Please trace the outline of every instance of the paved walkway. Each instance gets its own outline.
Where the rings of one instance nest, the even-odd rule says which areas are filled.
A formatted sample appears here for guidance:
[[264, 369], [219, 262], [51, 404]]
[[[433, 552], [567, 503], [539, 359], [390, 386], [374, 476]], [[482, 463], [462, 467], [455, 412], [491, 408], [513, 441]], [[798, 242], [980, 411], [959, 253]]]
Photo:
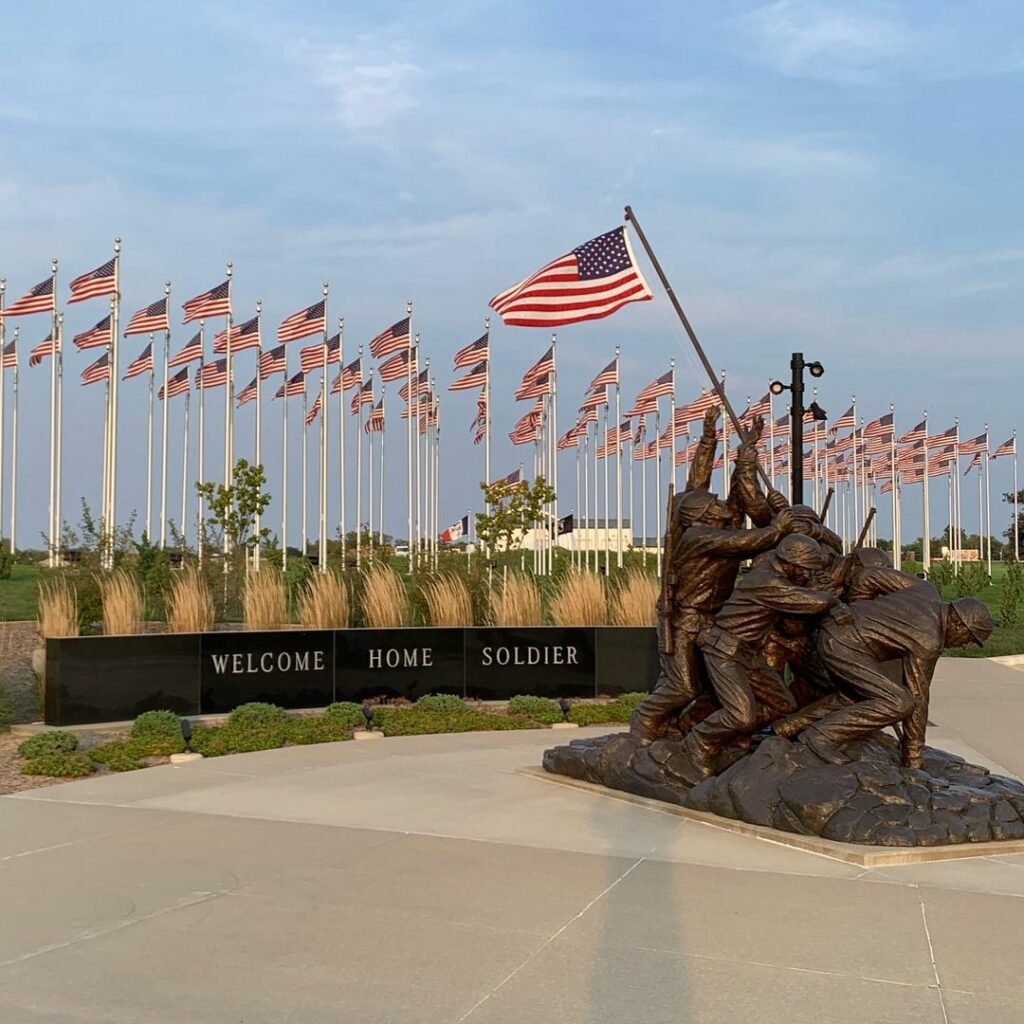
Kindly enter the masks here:
[[[566, 735], [546, 731], [410, 738], [292, 748], [81, 781], [0, 799], [0, 1017], [3, 1024], [227, 1024], [394, 1022], [681, 1024], [865, 1024], [1018, 1024], [1024, 1016], [1024, 855], [869, 871], [515, 773]], [[934, 738], [1024, 775], [1024, 673], [977, 660], [942, 664], [933, 703]]]

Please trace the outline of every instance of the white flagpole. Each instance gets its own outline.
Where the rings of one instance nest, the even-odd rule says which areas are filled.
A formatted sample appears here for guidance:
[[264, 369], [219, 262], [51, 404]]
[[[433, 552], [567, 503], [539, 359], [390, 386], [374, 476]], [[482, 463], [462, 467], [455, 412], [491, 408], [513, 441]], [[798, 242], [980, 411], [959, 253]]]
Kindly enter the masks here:
[[953, 463], [954, 471], [952, 475], [953, 503], [953, 518], [954, 528], [952, 546], [956, 549], [955, 561], [958, 574], [962, 557], [962, 514], [960, 478], [959, 418], [955, 417], [956, 434], [954, 445], [954, 458]]
[[[423, 485], [422, 476], [423, 472], [421, 450], [427, 442], [427, 429], [423, 430], [423, 438], [421, 442], [419, 429], [422, 418], [422, 410], [419, 401], [421, 395], [417, 394], [414, 437], [416, 441], [415, 454], [415, 529], [416, 535], [417, 565], [420, 565], [423, 557]], [[410, 375], [409, 379], [408, 406], [411, 419], [414, 407], [412, 403], [413, 396]], [[417, 354], [417, 370], [420, 338], [418, 331], [415, 336], [415, 346]], [[429, 356], [424, 360], [429, 382]], [[411, 374], [411, 360], [406, 370]], [[417, 392], [418, 390], [418, 373], [417, 375]]]
[[[181, 526], [183, 537], [187, 520], [188, 476], [189, 430], [190, 392], [186, 390], [184, 406], [182, 475], [182, 495]], [[164, 403], [165, 411], [168, 401], [168, 396], [165, 388], [164, 397]]]
[[773, 395], [770, 386], [773, 381], [769, 380], [769, 389], [768, 393], [769, 407], [769, 419], [768, 423], [769, 431], [769, 445], [770, 451], [769, 460], [769, 472], [772, 490], [776, 487], [775, 477], [774, 426]]
[[434, 470], [434, 482], [433, 491], [434, 507], [432, 537], [434, 552], [434, 570], [437, 571], [438, 563], [439, 490], [440, 468], [441, 426], [439, 392], [436, 398], [437, 403], [434, 415], [435, 419]]
[[359, 346], [359, 378], [357, 384], [357, 423], [356, 442], [357, 446], [356, 459], [356, 519], [355, 526], [356, 560], [357, 570], [361, 568], [362, 556], [362, 441], [362, 404], [361, 400], [363, 383], [361, 354], [363, 346]]
[[[557, 442], [558, 438], [557, 415], [557, 357], [556, 352], [557, 332], [552, 332], [551, 340], [552, 354], [552, 388], [550, 401], [551, 417], [548, 440], [550, 456], [550, 478], [549, 482], [554, 494], [550, 507], [552, 517], [545, 535], [549, 550], [549, 575], [554, 569], [555, 547], [557, 543], [557, 528], [559, 512], [558, 505], [558, 457]], [[550, 526], [554, 524], [555, 536], [552, 538]]]
[[[622, 478], [623, 472], [621, 426], [621, 395], [619, 358], [621, 353], [618, 344], [615, 348], [616, 375], [615, 398], [616, 461], [616, 501], [617, 535], [616, 545], [617, 551], [617, 568], [621, 569], [623, 565], [623, 554], [622, 533], [623, 529], [622, 514]], [[673, 387], [673, 425], [674, 419], [675, 400]]]
[[[119, 342], [120, 282], [120, 262], [121, 238], [117, 236], [114, 240], [114, 268], [115, 288], [111, 311], [111, 331], [110, 366], [111, 394], [110, 411], [109, 502], [107, 529], [109, 533], [111, 547], [107, 554], [112, 566], [113, 550], [112, 544], [117, 523], [116, 496], [118, 429], [119, 365], [118, 354]], [[59, 495], [59, 477], [57, 486]]]
[[[378, 507], [379, 511], [378, 526], [379, 524], [378, 541], [379, 545], [383, 548], [384, 540], [384, 533], [383, 529], [384, 515], [385, 462], [385, 429], [386, 423], [382, 422], [380, 434], [380, 461], [379, 482], [378, 487], [379, 493]], [[386, 388], [382, 385], [381, 391], [382, 413], [383, 417], [383, 404]], [[370, 531], [372, 535], [372, 505]]]
[[[197, 475], [200, 482], [204, 482], [205, 464], [205, 424], [204, 420], [205, 406], [205, 389], [199, 389], [198, 460]], [[203, 561], [205, 528], [204, 518], [205, 514], [205, 502], [203, 496], [199, 495], [197, 499], [198, 503], [197, 514], [197, 550], [200, 563]], [[202, 318], [199, 322], [200, 348], [200, 376], [205, 356], [205, 322]], [[182, 522], [181, 530], [184, 537], [186, 525]], [[169, 398], [165, 392], [165, 402]]]
[[[261, 382], [260, 364], [262, 352], [262, 325], [261, 321], [262, 305], [262, 300], [258, 299], [256, 303], [257, 337], [257, 347], [255, 385], [256, 389], [255, 400], [254, 463], [262, 468], [261, 443], [262, 426], [261, 421]], [[253, 557], [254, 568], [258, 571], [260, 566], [262, 542], [258, 538], [254, 546]], [[255, 525], [256, 537], [259, 538], [262, 527], [260, 513], [256, 512]]]
[[154, 406], [154, 377], [153, 350], [155, 335], [151, 332], [149, 336], [150, 358], [150, 368], [148, 374], [147, 418], [147, 467], [146, 490], [146, 530], [147, 540], [152, 541], [152, 482]]
[[575, 568], [579, 569], [578, 545], [576, 542], [579, 525], [579, 514], [581, 507], [581, 491], [580, 487], [581, 483], [580, 458], [580, 440], [577, 435], [575, 449], [576, 493], [574, 512], [575, 520], [572, 541], [572, 560]]
[[1018, 469], [1016, 443], [1016, 430], [1013, 430], [1013, 504], [1014, 514], [1013, 525], [1014, 547], [1014, 555], [1015, 561], [1019, 561], [1019, 500], [1018, 477]]
[[646, 416], [641, 416], [641, 496], [643, 564], [646, 569], [648, 556], [647, 533], [648, 524], [647, 511], [646, 436]]
[[321, 384], [319, 490], [319, 568], [322, 573], [327, 573], [328, 465], [328, 442], [329, 438], [328, 403], [328, 301], [329, 283], [323, 282], [324, 315], [322, 380]]
[[[410, 572], [414, 563], [415, 551], [415, 542], [413, 522], [413, 449], [414, 438], [413, 429], [412, 400], [412, 351], [411, 344], [407, 354], [407, 373], [408, 415], [407, 430], [407, 492], [408, 568]], [[410, 299], [407, 303], [408, 329], [412, 340], [412, 302]], [[360, 421], [362, 417], [360, 405]]]
[[634, 451], [633, 432], [632, 423], [630, 420], [630, 428], [628, 437], [629, 449], [628, 455], [626, 458], [626, 464], [629, 472], [628, 489], [628, 515], [631, 537], [629, 545], [631, 549], [636, 536], [635, 529], [634, 506], [634, 467], [633, 463]]
[[604, 493], [603, 497], [604, 505], [604, 572], [608, 574], [610, 552], [609, 519], [610, 502], [609, 495], [609, 469], [611, 460], [608, 448], [608, 418], [609, 406], [606, 400], [604, 407], [604, 429], [602, 440], [605, 451], [604, 464]]
[[890, 460], [891, 508], [893, 539], [893, 549], [892, 553], [893, 569], [901, 569], [901, 543], [898, 499], [899, 479], [896, 458], [896, 436], [894, 406], [891, 402], [890, 409], [892, 420], [892, 429], [890, 433]]
[[[170, 280], [165, 285], [165, 309], [168, 314], [168, 326], [164, 333], [163, 387], [164, 398], [162, 415], [161, 494], [160, 525], [160, 548], [164, 549], [166, 545], [168, 466], [168, 397], [167, 393], [169, 385], [169, 348], [170, 344], [169, 311]], [[183, 536], [186, 529], [186, 522], [183, 518], [181, 526]]]
[[[813, 488], [814, 498], [814, 508], [820, 511], [821, 505], [819, 460], [819, 421], [815, 420], [813, 424], [814, 435], [813, 436], [813, 462], [814, 484]], [[817, 386], [813, 390], [813, 398], [816, 403], [818, 392]]]
[[307, 444], [308, 426], [306, 422], [308, 412], [307, 403], [307, 396], [305, 388], [305, 381], [303, 381], [303, 393], [302, 414], [303, 418], [302, 437], [302, 462], [301, 485], [301, 535], [302, 557], [306, 558], [308, 554], [307, 549], [308, 538], [307, 533], [307, 467], [308, 457]]
[[[484, 393], [485, 397], [484, 418], [484, 466], [485, 470], [484, 477], [486, 483], [491, 484], [491, 397], [490, 376], [491, 354], [489, 333], [490, 329], [490, 317], [485, 317], [485, 334], [487, 338], [487, 357], [485, 367], [485, 378]], [[485, 503], [485, 511], [490, 513], [490, 504]], [[490, 551], [485, 547], [484, 554], [489, 558]]]
[[[2, 529], [4, 505], [3, 501], [5, 448], [4, 443], [4, 383], [3, 351], [6, 343], [6, 337], [4, 317], [0, 314], [0, 538], [2, 538]], [[5, 308], [5, 297], [6, 279], [0, 276], [0, 312]]]
[[[585, 432], [582, 436], [583, 444], [583, 471], [584, 475], [583, 490], [583, 505], [584, 521], [587, 531], [587, 541], [589, 545], [591, 537], [589, 469], [590, 463], [588, 450], [590, 443], [590, 427], [588, 422]], [[581, 544], [579, 563], [579, 568], [589, 567], [589, 547], [584, 548]]]
[[677, 442], [675, 421], [676, 397], [675, 358], [670, 359], [670, 366], [672, 385], [672, 391], [670, 397], [670, 410], [671, 422], [670, 426], [671, 444], [671, 460], [670, 477], [674, 490], [677, 486], [677, 475], [675, 455], [676, 455], [676, 442]]
[[52, 568], [56, 565], [56, 539], [54, 535], [55, 509], [55, 473], [57, 425], [56, 421], [57, 323], [56, 301], [57, 293], [57, 270], [58, 262], [55, 257], [51, 262], [53, 308], [51, 318], [51, 364], [50, 387], [50, 430], [48, 514], [48, 566]]
[[[367, 524], [368, 552], [368, 560], [372, 562], [373, 558], [374, 539], [373, 521], [374, 499], [374, 433], [372, 429], [366, 429], [367, 439], [368, 487]], [[367, 428], [372, 428], [373, 408], [371, 404], [371, 413], [366, 425]]]
[[338, 321], [339, 347], [339, 405], [338, 409], [339, 429], [339, 513], [341, 568], [344, 572], [346, 564], [346, 486], [345, 463], [345, 392], [343, 374], [345, 365], [343, 336], [344, 318], [339, 316]]
[[64, 314], [60, 311], [57, 318], [56, 353], [57, 367], [57, 417], [56, 440], [55, 501], [55, 519], [54, 530], [58, 548], [58, 565], [59, 563], [59, 549], [61, 534], [61, 495], [62, 473], [63, 425], [63, 330]]
[[858, 427], [856, 405], [856, 395], [852, 395], [853, 419], [853, 438], [851, 449], [853, 476], [853, 484], [851, 510], [852, 514], [851, 529], [851, 538], [856, 539], [860, 529], [861, 520], [858, 514], [858, 485], [859, 481], [858, 466], [858, 442], [857, 433]]
[[[11, 412], [10, 429], [10, 553], [14, 555], [14, 537], [17, 524], [17, 365], [15, 361], [11, 397], [15, 406]], [[17, 352], [17, 341], [18, 329], [14, 327], [14, 351]], [[1014, 462], [1015, 471], [1017, 462], [1015, 457]]]
[[927, 410], [924, 410], [924, 435], [923, 444], [924, 460], [923, 469], [924, 467], [922, 502], [923, 529], [922, 546], [922, 569], [927, 573], [931, 566], [930, 543], [930, 517], [929, 513], [930, 485], [929, 451], [927, 442], [928, 436], [928, 417]]
[[282, 566], [283, 570], [287, 570], [288, 550], [287, 516], [288, 506], [288, 389], [289, 379], [287, 369], [287, 346], [285, 352], [285, 369], [283, 391], [282, 438], [282, 475], [281, 530]]
[[992, 575], [991, 523], [990, 459], [989, 448], [988, 425], [986, 422], [985, 429], [986, 438], [985, 455], [985, 506], [986, 510], [985, 525], [987, 559], [988, 574], [991, 580]]
[[594, 573], [599, 570], [599, 559], [600, 545], [598, 529], [599, 517], [599, 474], [598, 455], [600, 444], [600, 427], [601, 419], [599, 415], [595, 421], [594, 440], [592, 453], [594, 482], [593, 483], [593, 553]]
[[[655, 418], [655, 506], [656, 572], [660, 577], [662, 565], [661, 507], [661, 492], [660, 487], [661, 465], [660, 442], [660, 399], [656, 401]], [[727, 463], [727, 458], [723, 464]]]

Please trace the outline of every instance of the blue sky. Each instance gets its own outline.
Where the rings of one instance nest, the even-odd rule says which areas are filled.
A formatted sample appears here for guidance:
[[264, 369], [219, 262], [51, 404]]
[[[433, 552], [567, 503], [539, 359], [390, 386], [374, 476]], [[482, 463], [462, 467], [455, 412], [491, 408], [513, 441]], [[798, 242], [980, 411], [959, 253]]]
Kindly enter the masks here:
[[[225, 259], [235, 261], [235, 312], [241, 319], [262, 297], [268, 327], [318, 297], [322, 280], [331, 281], [331, 314], [345, 313], [348, 351], [400, 316], [410, 296], [425, 349], [446, 386], [452, 352], [479, 333], [489, 297], [560, 253], [619, 223], [624, 203], [633, 204], [714, 363], [727, 369], [737, 405], [785, 368], [790, 350], [801, 349], [827, 364], [820, 402], [839, 415], [855, 392], [868, 419], [895, 404], [899, 430], [910, 428], [926, 406], [937, 430], [959, 415], [967, 437], [989, 420], [996, 445], [1017, 425], [1024, 246], [1019, 195], [1024, 28], [1017, 3], [650, 3], [627, 10], [608, 3], [290, 3], [119, 5], [101, 2], [16, 5], [5, 14], [0, 110], [5, 144], [0, 173], [5, 273], [9, 300], [45, 276], [52, 256], [60, 257], [62, 283], [106, 259], [113, 234], [124, 237], [123, 288], [125, 313], [156, 299], [170, 277], [174, 304], [222, 280]], [[576, 396], [621, 344], [625, 398], [677, 357], [680, 402], [696, 395], [703, 383], [661, 293], [657, 301], [560, 332], [563, 430]], [[74, 518], [79, 494], [98, 503], [102, 389], [77, 386], [88, 356], [71, 351], [66, 362], [65, 515]], [[23, 368], [20, 460], [18, 543], [34, 543], [45, 520], [48, 372]], [[517, 415], [511, 387], [546, 344], [544, 332], [500, 327], [494, 331], [494, 476], [521, 461], [504, 437]], [[454, 520], [475, 501], [480, 450], [469, 444], [472, 394], [445, 395], [442, 521]], [[139, 378], [122, 390], [120, 514], [144, 504], [144, 382]], [[389, 527], [404, 523], [402, 433], [395, 398], [389, 410]], [[96, 321], [104, 311], [101, 299], [68, 308], [67, 337]], [[279, 413], [266, 413], [265, 460], [275, 468], [279, 457]], [[44, 317], [22, 319], [23, 352], [45, 335]], [[208, 463], [219, 466], [220, 417], [209, 416]], [[994, 491], [1008, 481], [1008, 464], [994, 463]], [[239, 386], [253, 375], [249, 354], [240, 357]], [[248, 408], [238, 416], [239, 438], [252, 432]], [[170, 507], [180, 509], [180, 483], [171, 483]], [[175, 324], [173, 350], [192, 334]], [[903, 517], [916, 522], [913, 487]]]

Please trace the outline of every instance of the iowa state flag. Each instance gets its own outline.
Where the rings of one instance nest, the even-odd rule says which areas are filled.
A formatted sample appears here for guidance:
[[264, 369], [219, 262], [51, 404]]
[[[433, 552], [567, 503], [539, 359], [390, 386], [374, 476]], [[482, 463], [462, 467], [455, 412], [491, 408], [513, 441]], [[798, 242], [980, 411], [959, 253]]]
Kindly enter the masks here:
[[451, 543], [456, 541], [469, 534], [469, 515], [467, 514], [443, 531], [440, 537], [441, 541], [447, 543]]

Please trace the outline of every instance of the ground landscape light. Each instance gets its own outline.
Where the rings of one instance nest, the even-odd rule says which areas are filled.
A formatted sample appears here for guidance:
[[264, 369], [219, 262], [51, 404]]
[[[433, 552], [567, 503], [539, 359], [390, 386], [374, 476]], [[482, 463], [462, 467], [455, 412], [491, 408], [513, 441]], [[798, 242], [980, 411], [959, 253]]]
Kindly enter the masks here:
[[362, 713], [366, 722], [366, 726], [367, 730], [372, 730], [374, 713], [373, 708], [364, 703], [362, 706]]
[[568, 715], [571, 707], [569, 701], [563, 696], [559, 701], [559, 707], [562, 713], [563, 721], [568, 721]]
[[190, 754], [191, 750], [190, 744], [192, 737], [192, 731], [190, 721], [186, 718], [182, 718], [180, 724], [181, 732], [184, 742], [185, 752]]

